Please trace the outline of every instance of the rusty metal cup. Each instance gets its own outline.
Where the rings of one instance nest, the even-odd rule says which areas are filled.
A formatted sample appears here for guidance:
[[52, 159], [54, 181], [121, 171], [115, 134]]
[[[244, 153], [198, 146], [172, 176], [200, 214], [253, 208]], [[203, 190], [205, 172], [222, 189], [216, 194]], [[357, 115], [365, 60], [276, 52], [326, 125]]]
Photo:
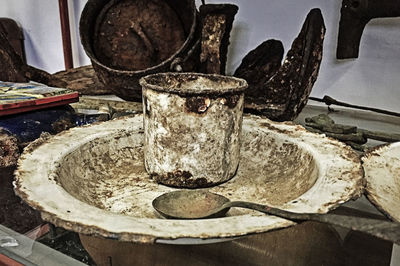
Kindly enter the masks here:
[[142, 87], [144, 118], [144, 154], [146, 171], [158, 182], [169, 186], [191, 188], [207, 187], [221, 183], [228, 180], [235, 175], [239, 162], [240, 139], [244, 100], [244, 91], [247, 87], [247, 83], [244, 79], [212, 74], [184, 73], [161, 73], [144, 77], [139, 81]]

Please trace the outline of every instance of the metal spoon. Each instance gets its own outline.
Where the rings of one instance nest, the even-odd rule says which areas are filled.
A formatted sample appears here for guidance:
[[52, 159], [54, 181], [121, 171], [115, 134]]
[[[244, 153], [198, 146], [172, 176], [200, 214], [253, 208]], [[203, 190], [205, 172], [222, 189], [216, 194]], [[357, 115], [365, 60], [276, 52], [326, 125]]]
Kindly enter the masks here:
[[400, 223], [367, 218], [363, 218], [351, 216], [332, 214], [314, 214], [306, 213], [306, 214], [290, 212], [260, 204], [241, 201], [231, 201], [223, 196], [202, 190], [180, 190], [163, 194], [153, 200], [152, 205], [160, 214], [167, 218], [184, 219], [197, 219], [218, 217], [222, 216], [228, 211], [230, 207], [238, 207], [251, 209], [290, 220], [295, 222], [308, 221], [306, 220], [316, 221], [343, 227], [357, 231], [363, 232], [395, 243], [400, 245]]

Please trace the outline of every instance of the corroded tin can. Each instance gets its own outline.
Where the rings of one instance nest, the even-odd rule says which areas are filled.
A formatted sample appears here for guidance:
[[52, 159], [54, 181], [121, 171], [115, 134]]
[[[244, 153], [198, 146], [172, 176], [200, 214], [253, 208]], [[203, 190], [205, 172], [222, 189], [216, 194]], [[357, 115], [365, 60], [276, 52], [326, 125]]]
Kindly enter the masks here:
[[239, 162], [240, 139], [244, 100], [244, 90], [248, 87], [245, 80], [221, 75], [190, 73], [161, 73], [143, 77], [140, 81], [143, 90], [144, 128], [145, 136], [144, 145], [145, 170], [158, 182], [169, 186], [191, 188], [207, 187], [221, 183], [228, 180], [235, 175]]

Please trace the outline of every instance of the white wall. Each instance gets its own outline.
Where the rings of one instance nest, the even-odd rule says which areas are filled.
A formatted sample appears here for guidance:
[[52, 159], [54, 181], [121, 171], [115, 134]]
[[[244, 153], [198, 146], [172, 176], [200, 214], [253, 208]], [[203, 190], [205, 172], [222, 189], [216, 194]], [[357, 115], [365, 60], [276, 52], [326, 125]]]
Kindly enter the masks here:
[[[400, 78], [400, 18], [380, 19], [375, 20], [368, 24], [362, 38], [359, 58], [354, 60], [336, 60], [336, 48], [341, 0], [250, 0], [246, 1], [232, 0], [226, 2], [237, 4], [239, 8], [231, 38], [231, 44], [229, 52], [228, 74], [231, 74], [240, 63], [243, 56], [249, 51], [265, 40], [274, 38], [280, 40], [284, 43], [285, 51], [290, 47], [292, 41], [296, 37], [307, 14], [310, 9], [316, 7], [320, 8], [324, 17], [327, 30], [324, 46], [324, 55], [319, 77], [312, 91], [312, 96], [321, 97], [326, 94], [343, 101], [397, 111], [400, 111], [400, 94], [399, 90]], [[13, 18], [21, 24], [24, 29], [26, 50], [28, 63], [51, 72], [55, 72], [64, 69], [58, 6], [58, 0], [1, 0], [0, 16]], [[71, 29], [72, 33], [72, 46], [74, 50], [74, 65], [78, 66], [90, 63], [83, 50], [79, 40], [78, 27], [79, 15], [87, 0], [69, 0]], [[207, 3], [222, 3], [215, 0], [208, 0]]]
[[[0, 0], [0, 17], [6, 17], [14, 19], [23, 29], [25, 38], [25, 47], [28, 64], [45, 70], [51, 73], [64, 70], [64, 63], [58, 1], [56, 0]], [[87, 0], [68, 0], [73, 56], [74, 66], [86, 65], [90, 63], [80, 43], [78, 28], [80, 14]]]
[[20, 0], [0, 0], [1, 4], [0, 13], [0, 17], [8, 17], [13, 19], [19, 23], [24, 29], [26, 56], [29, 63], [40, 68], [47, 70], [58, 70], [63, 68], [62, 50], [61, 41], [60, 25], [58, 13], [58, 2], [54, 0], [42, 0], [38, 1]]

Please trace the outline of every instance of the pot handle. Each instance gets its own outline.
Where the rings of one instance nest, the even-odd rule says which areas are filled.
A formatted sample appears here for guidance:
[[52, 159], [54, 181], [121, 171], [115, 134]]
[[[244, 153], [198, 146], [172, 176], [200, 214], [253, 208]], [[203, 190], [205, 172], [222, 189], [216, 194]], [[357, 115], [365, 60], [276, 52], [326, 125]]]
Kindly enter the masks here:
[[[201, 38], [199, 38], [194, 44], [192, 48], [188, 51], [187, 55], [183, 58], [180, 57], [176, 57], [172, 62], [170, 66], [170, 70], [176, 72], [181, 72], [183, 71], [182, 64], [187, 61], [187, 60], [193, 53], [200, 44]], [[201, 4], [203, 5], [207, 5], [206, 4], [205, 0], [201, 0]]]
[[131, 20], [131, 24], [130, 29], [136, 33], [143, 41], [146, 47], [151, 53], [153, 55], [155, 50], [151, 42], [148, 37], [143, 30], [141, 25], [140, 23], [136, 23], [132, 21]]
[[178, 72], [182, 72], [183, 71], [182, 64], [186, 62], [191, 56], [200, 44], [201, 38], [199, 38], [193, 45], [193, 47], [189, 50], [187, 54], [184, 58], [178, 57], [177, 57], [171, 62], [170, 69], [172, 71]]

